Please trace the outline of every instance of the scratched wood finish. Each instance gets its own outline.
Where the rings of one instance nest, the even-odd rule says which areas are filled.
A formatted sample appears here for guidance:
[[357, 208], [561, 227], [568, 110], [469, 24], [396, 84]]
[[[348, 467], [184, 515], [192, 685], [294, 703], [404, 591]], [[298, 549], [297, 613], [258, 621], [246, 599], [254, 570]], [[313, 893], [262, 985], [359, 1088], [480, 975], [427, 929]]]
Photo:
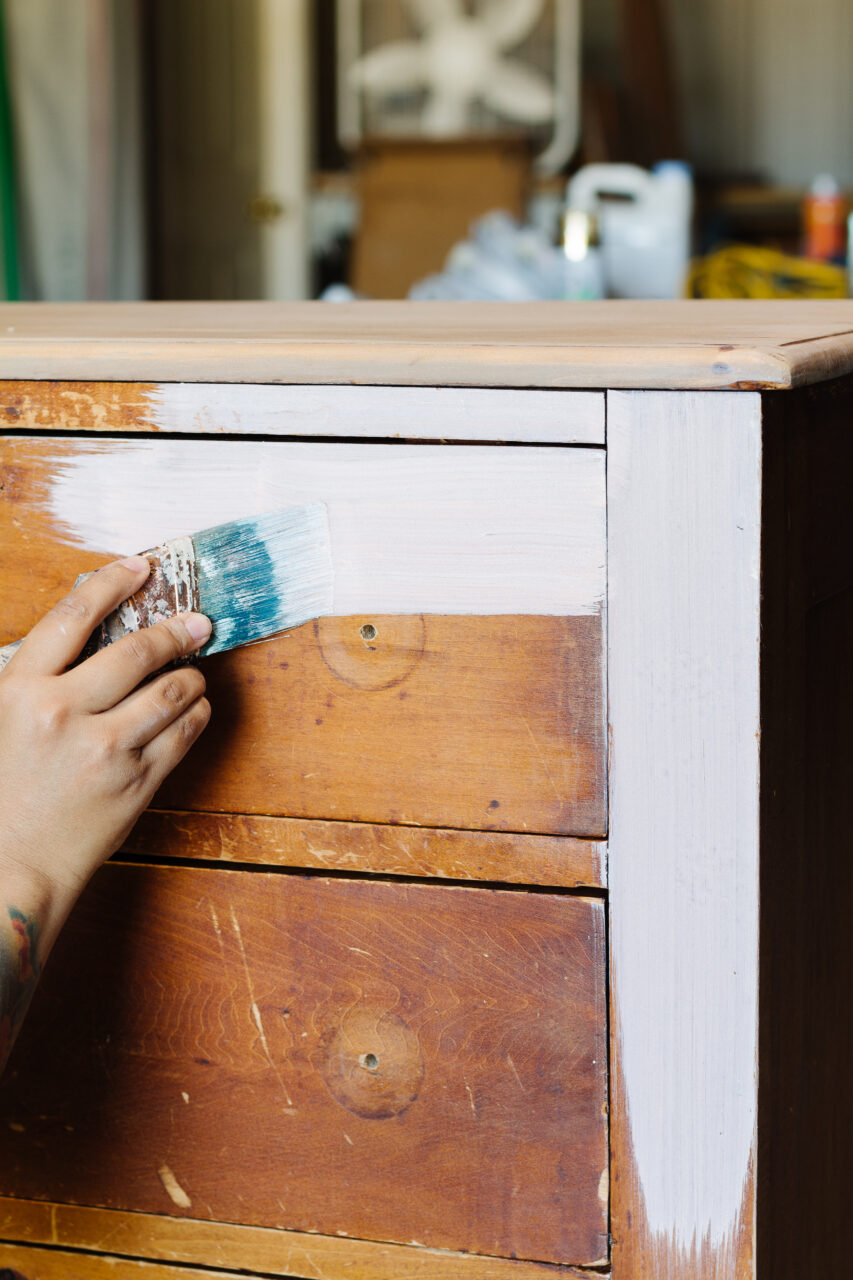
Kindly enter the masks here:
[[[598, 618], [448, 618], [422, 617], [328, 619], [266, 644], [208, 660], [204, 666], [216, 724], [160, 790], [157, 807], [330, 818], [445, 827], [600, 836], [605, 833], [605, 792], [600, 693], [601, 626]], [[364, 645], [359, 630], [367, 621], [378, 629], [373, 648]]]
[[574, 888], [606, 886], [605, 842], [562, 837], [437, 829], [232, 814], [150, 810], [143, 814], [124, 846], [125, 852], [151, 858], [171, 857], [348, 872], [500, 882]]
[[198, 869], [110, 865], [99, 872], [59, 941], [8, 1069], [0, 1128], [0, 1192], [7, 1195], [375, 1239], [577, 1265], [606, 1262], [608, 1207], [603, 903], [585, 897]]
[[600, 392], [437, 387], [411, 388], [402, 394], [394, 387], [110, 382], [0, 381], [0, 420], [6, 428], [43, 431], [110, 432], [298, 436], [371, 439], [510, 441], [561, 444], [604, 444], [604, 395]]
[[[268, 1276], [297, 1277], [301, 1280], [550, 1280], [589, 1280], [590, 1272], [565, 1266], [431, 1250], [418, 1246], [405, 1246], [172, 1217], [0, 1198], [0, 1238], [96, 1251], [106, 1245], [113, 1254], [190, 1265], [194, 1264]], [[4, 1263], [3, 1246], [0, 1242], [0, 1266]], [[607, 1280], [607, 1275], [597, 1271], [595, 1275]]]
[[[164, 788], [157, 807], [597, 837], [606, 833], [601, 615], [566, 616], [379, 616], [322, 619], [266, 643], [204, 661], [214, 716], [211, 728]], [[43, 612], [68, 589], [77, 574], [106, 560], [64, 543], [50, 519], [39, 520], [39, 491], [49, 480], [42, 441], [5, 442], [0, 470], [0, 551], [5, 566], [1, 643], [23, 636]], [[366, 625], [377, 633], [367, 641], [361, 631]]]
[[621, 302], [462, 303], [360, 302], [353, 304], [219, 303], [10, 305], [0, 308], [0, 377], [15, 379], [199, 382], [342, 383], [438, 386], [717, 389], [747, 387], [785, 388], [849, 373], [853, 367], [853, 302], [799, 302], [795, 308], [761, 301]]
[[[474, 557], [440, 555], [434, 565], [436, 585], [449, 580], [454, 602], [468, 599], [465, 574], [494, 578], [495, 598], [508, 600], [533, 576], [543, 616], [525, 606], [506, 616], [441, 616], [406, 613], [323, 619], [264, 645], [240, 651], [231, 662], [207, 661], [215, 723], [160, 799], [164, 807], [597, 837], [605, 833], [604, 708], [599, 594], [603, 589], [603, 468], [598, 450], [555, 450], [564, 478], [579, 477], [575, 515], [562, 524], [567, 497], [546, 478], [545, 450], [508, 450], [503, 473], [507, 482], [525, 456], [530, 480], [548, 487], [550, 514], [539, 533], [530, 525], [528, 550], [517, 564], [515, 538], [504, 554], [497, 549], [507, 522], [486, 490], [462, 534]], [[105, 560], [65, 542], [67, 532], [50, 508], [49, 492], [64, 468], [103, 460], [73, 441], [4, 440], [0, 470], [0, 550], [8, 570], [4, 576], [3, 641], [21, 637], [77, 576]], [[307, 464], [322, 495], [335, 467], [339, 489], [362, 454], [385, 458], [396, 476], [401, 462], [416, 481], [421, 446], [259, 446], [239, 441], [227, 457], [244, 468], [242, 489], [251, 494], [266, 482], [264, 468], [252, 461], [255, 448], [274, 448], [282, 474]], [[136, 499], [132, 485], [139, 469], [101, 444], [104, 462], [117, 461], [114, 508], [129, 526], [167, 489], [170, 506], [180, 508], [182, 493], [200, 483], [192, 442], [181, 442], [176, 475], [156, 453]], [[438, 487], [451, 486], [459, 454], [425, 445]], [[214, 453], [218, 491], [224, 490], [223, 443], [199, 442], [198, 450]], [[422, 547], [428, 535], [431, 487], [411, 497], [425, 522]], [[351, 581], [349, 534], [341, 537], [340, 578]], [[577, 616], [562, 616], [548, 603], [575, 601], [573, 582], [579, 585]], [[369, 589], [371, 555], [366, 542], [359, 568]], [[469, 505], [456, 490], [450, 506], [461, 521]], [[405, 590], [417, 596], [418, 573], [403, 574]], [[471, 448], [471, 465], [500, 451]], [[581, 513], [584, 493], [590, 502], [590, 529]], [[379, 492], [383, 487], [370, 461], [364, 464]], [[524, 497], [533, 514], [537, 489]], [[560, 525], [559, 555], [553, 552]]]
[[104, 1254], [81, 1253], [27, 1247], [0, 1242], [0, 1264], [4, 1269], [0, 1274], [4, 1280], [195, 1280], [233, 1280], [235, 1273], [218, 1270], [205, 1270], [127, 1259]]

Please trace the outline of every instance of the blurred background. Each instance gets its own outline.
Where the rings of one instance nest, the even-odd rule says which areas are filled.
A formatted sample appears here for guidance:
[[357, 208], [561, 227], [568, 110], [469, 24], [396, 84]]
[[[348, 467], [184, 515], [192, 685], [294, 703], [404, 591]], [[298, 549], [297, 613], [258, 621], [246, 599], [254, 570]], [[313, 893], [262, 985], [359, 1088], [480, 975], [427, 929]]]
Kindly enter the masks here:
[[270, 0], [4, 0], [0, 6], [0, 293], [9, 300], [398, 298], [841, 297], [849, 293], [849, 193], [853, 185], [853, 4], [848, 0]]

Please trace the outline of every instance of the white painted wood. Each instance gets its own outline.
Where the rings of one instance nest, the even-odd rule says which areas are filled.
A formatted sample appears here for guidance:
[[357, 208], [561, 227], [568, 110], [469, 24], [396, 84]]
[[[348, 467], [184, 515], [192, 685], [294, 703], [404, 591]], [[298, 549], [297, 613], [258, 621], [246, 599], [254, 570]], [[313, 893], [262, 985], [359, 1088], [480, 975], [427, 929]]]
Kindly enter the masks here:
[[611, 740], [609, 871], [611, 890], [611, 956], [619, 1041], [614, 1045], [625, 1086], [631, 1141], [650, 1233], [687, 1252], [704, 1241], [725, 1256], [738, 1226], [755, 1134], [758, 893], [760, 512], [761, 494], [760, 396], [751, 393], [633, 393], [608, 395], [608, 664]]
[[308, 0], [258, 0], [258, 80], [260, 99], [260, 179], [263, 194], [281, 202], [283, 214], [260, 227], [263, 293], [266, 299], [293, 300], [309, 298], [308, 229], [308, 161], [310, 114], [309, 73], [310, 69]]
[[148, 398], [148, 413], [141, 417], [159, 431], [261, 435], [300, 435], [362, 438], [509, 441], [561, 444], [604, 444], [605, 421], [603, 393], [527, 390], [379, 387], [164, 383], [153, 387]]
[[591, 614], [602, 608], [605, 573], [605, 487], [603, 450], [581, 449], [373, 444], [369, 445], [142, 439], [123, 441], [86, 439], [51, 443], [56, 452], [45, 459], [46, 496], [31, 497], [44, 507], [18, 512], [21, 521], [50, 522], [59, 538], [102, 552], [132, 552], [223, 522], [294, 504], [322, 501], [329, 511], [335, 579], [334, 612], [343, 615], [368, 612], [474, 614]]

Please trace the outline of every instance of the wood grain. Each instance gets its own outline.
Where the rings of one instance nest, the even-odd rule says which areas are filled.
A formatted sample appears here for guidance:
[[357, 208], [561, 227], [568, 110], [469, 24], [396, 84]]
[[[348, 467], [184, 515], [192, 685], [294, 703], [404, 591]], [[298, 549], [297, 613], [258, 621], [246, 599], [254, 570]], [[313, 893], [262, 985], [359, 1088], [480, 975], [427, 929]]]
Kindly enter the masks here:
[[[216, 723], [160, 791], [155, 807], [262, 814], [595, 837], [605, 835], [606, 807], [600, 665], [601, 625], [598, 619], [372, 618], [322, 620], [264, 645], [213, 657], [203, 664]], [[368, 622], [378, 630], [373, 652], [362, 642], [359, 629]]]
[[760, 518], [761, 514], [761, 407], [758, 395], [662, 394], [637, 392], [608, 396], [609, 657], [611, 802], [608, 850], [610, 887], [611, 1059], [613, 1066], [613, 1271], [615, 1280], [735, 1280], [753, 1276], [758, 972]]
[[107, 1255], [32, 1248], [0, 1242], [0, 1265], [4, 1266], [3, 1280], [44, 1280], [83, 1280], [149, 1280], [191, 1280], [206, 1276], [211, 1280], [232, 1280], [235, 1273], [216, 1270], [199, 1271], [195, 1269], [128, 1259]]
[[[193, 1264], [309, 1280], [546, 1280], [566, 1277], [589, 1280], [589, 1271], [541, 1263], [483, 1257], [429, 1249], [197, 1220], [0, 1198], [0, 1237], [91, 1250], [108, 1246], [112, 1253], [176, 1263]], [[0, 1242], [0, 1266], [4, 1261], [4, 1246]]]
[[[265, 643], [204, 661], [215, 716], [211, 728], [160, 796], [160, 808], [387, 822], [594, 837], [605, 835], [605, 747], [603, 743], [602, 623], [599, 614], [580, 617], [446, 617], [371, 613], [361, 617], [326, 618]], [[6, 565], [1, 643], [22, 636], [81, 573], [104, 561], [64, 542], [62, 525], [50, 512], [50, 489], [57, 469], [74, 465], [81, 455], [77, 443], [27, 438], [0, 443], [0, 551]], [[160, 454], [154, 453], [154, 480], [134, 486], [138, 454], [118, 459], [127, 488], [114, 495], [128, 525], [147, 514], [159, 483], [159, 503], [179, 509], [194, 484], [204, 490], [201, 460], [193, 466], [193, 444], [185, 442], [173, 468], [160, 467]], [[603, 588], [603, 466], [595, 466], [602, 490], [588, 511], [596, 529], [584, 535], [588, 545], [577, 548], [568, 534], [560, 557], [534, 527], [526, 566], [559, 594], [575, 557], [598, 557]], [[504, 522], [492, 497], [486, 497], [496, 536], [471, 507], [467, 536], [499, 589], [501, 572], [508, 596], [511, 562], [495, 550]], [[251, 458], [255, 445], [241, 442], [217, 481], [254, 494], [265, 481], [265, 467]], [[356, 576], [349, 535], [343, 541], [338, 579]], [[116, 454], [107, 447], [92, 455], [92, 484]], [[357, 453], [403, 448], [396, 445], [328, 445]], [[278, 466], [299, 465], [290, 450], [308, 445], [277, 445], [288, 451]], [[450, 549], [439, 578], [460, 570]], [[336, 464], [355, 478], [356, 458]], [[583, 525], [582, 487], [574, 524]], [[318, 485], [325, 477], [325, 454], [320, 454]], [[429, 485], [419, 500], [426, 513], [430, 500]], [[208, 515], [229, 516], [214, 503]], [[372, 640], [361, 634], [365, 625], [376, 630]], [[564, 501], [555, 489], [553, 511]], [[364, 570], [372, 572], [365, 543]], [[412, 580], [424, 577], [412, 562]]]
[[604, 395], [599, 392], [430, 387], [411, 388], [404, 392], [392, 387], [110, 382], [0, 381], [0, 420], [10, 429], [87, 432], [153, 432], [421, 440], [510, 441], [561, 444], [604, 444]]
[[124, 851], [146, 857], [174, 857], [322, 870], [331, 873], [341, 871], [576, 888], [606, 886], [605, 842], [561, 837], [423, 828], [232, 814], [150, 810], [143, 814], [124, 846]]
[[[610, 999], [611, 1089], [611, 1114], [612, 1280], [757, 1280], [758, 1276], [776, 1280], [773, 1271], [759, 1272], [755, 1245], [757, 1180], [755, 1151], [750, 1157], [734, 1230], [721, 1240], [713, 1238], [710, 1228], [688, 1239], [676, 1230], [663, 1230], [650, 1219], [641, 1168], [632, 1138], [631, 1116], [622, 1057], [623, 1036], [619, 1019], [620, 1001], [611, 970]], [[648, 1105], [648, 1096], [641, 1096], [636, 1111]], [[665, 1117], [662, 1133], [668, 1134]]]
[[586, 303], [371, 303], [337, 304], [216, 303], [11, 305], [0, 309], [0, 377], [15, 379], [199, 382], [345, 383], [436, 386], [719, 389], [745, 386], [777, 388], [847, 373], [853, 368], [853, 302], [785, 302], [648, 302]]
[[[499, 616], [483, 618], [374, 614], [325, 620], [205, 665], [214, 707], [214, 724], [159, 800], [160, 807], [597, 837], [605, 834], [604, 710], [601, 618], [593, 596], [604, 591], [604, 473], [599, 450], [508, 450], [505, 461], [485, 469], [472, 457], [471, 483], [503, 467], [507, 496], [516, 486], [512, 514], [490, 488], [467, 497], [456, 451], [427, 446], [327, 446], [165, 442], [147, 459], [125, 445], [27, 438], [0, 443], [0, 549], [6, 566], [1, 644], [24, 634], [80, 573], [105, 561], [67, 543], [67, 526], [51, 504], [58, 478], [85, 462], [86, 483], [62, 509], [98, 520], [88, 486], [100, 499], [107, 523], [114, 519], [148, 546], [146, 520], [159, 527], [198, 500], [209, 502], [193, 530], [229, 517], [218, 494], [239, 505], [269, 491], [273, 467], [284, 479], [283, 501], [311, 493], [329, 497], [333, 539], [337, 536], [338, 597], [360, 579], [368, 590], [388, 591], [375, 548], [383, 547], [389, 573], [412, 598], [426, 588], [431, 555], [435, 588], [468, 600], [485, 586], [508, 608], [514, 589], [559, 604], [585, 595], [590, 613], [577, 617]], [[363, 509], [351, 497], [371, 485], [389, 497]], [[391, 482], [402, 464], [412, 475], [409, 497]], [[368, 453], [385, 453], [392, 475], [383, 481]], [[421, 448], [433, 452], [434, 485], [423, 471]], [[412, 560], [403, 549], [406, 522], [422, 530], [409, 536]], [[311, 466], [311, 482], [297, 479], [303, 465]], [[104, 467], [115, 470], [114, 484], [104, 484]], [[444, 514], [443, 528], [434, 532], [436, 510]], [[497, 451], [469, 449], [477, 458]]]
[[8, 1068], [0, 1130], [0, 1192], [6, 1195], [374, 1239], [579, 1265], [602, 1262], [607, 1256], [607, 1125], [603, 906], [582, 897], [224, 871], [111, 865], [99, 871], [61, 937]]

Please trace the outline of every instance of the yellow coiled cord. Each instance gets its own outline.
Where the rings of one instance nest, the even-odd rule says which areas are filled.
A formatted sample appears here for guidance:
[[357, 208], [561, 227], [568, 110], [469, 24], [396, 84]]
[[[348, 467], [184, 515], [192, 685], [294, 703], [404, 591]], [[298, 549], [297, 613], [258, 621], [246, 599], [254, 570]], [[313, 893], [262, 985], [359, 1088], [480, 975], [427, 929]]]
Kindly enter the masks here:
[[782, 253], [774, 249], [738, 244], [724, 247], [692, 262], [687, 285], [687, 296], [692, 298], [721, 299], [729, 298], [780, 299], [808, 298], [827, 299], [848, 297], [848, 277], [844, 268]]

